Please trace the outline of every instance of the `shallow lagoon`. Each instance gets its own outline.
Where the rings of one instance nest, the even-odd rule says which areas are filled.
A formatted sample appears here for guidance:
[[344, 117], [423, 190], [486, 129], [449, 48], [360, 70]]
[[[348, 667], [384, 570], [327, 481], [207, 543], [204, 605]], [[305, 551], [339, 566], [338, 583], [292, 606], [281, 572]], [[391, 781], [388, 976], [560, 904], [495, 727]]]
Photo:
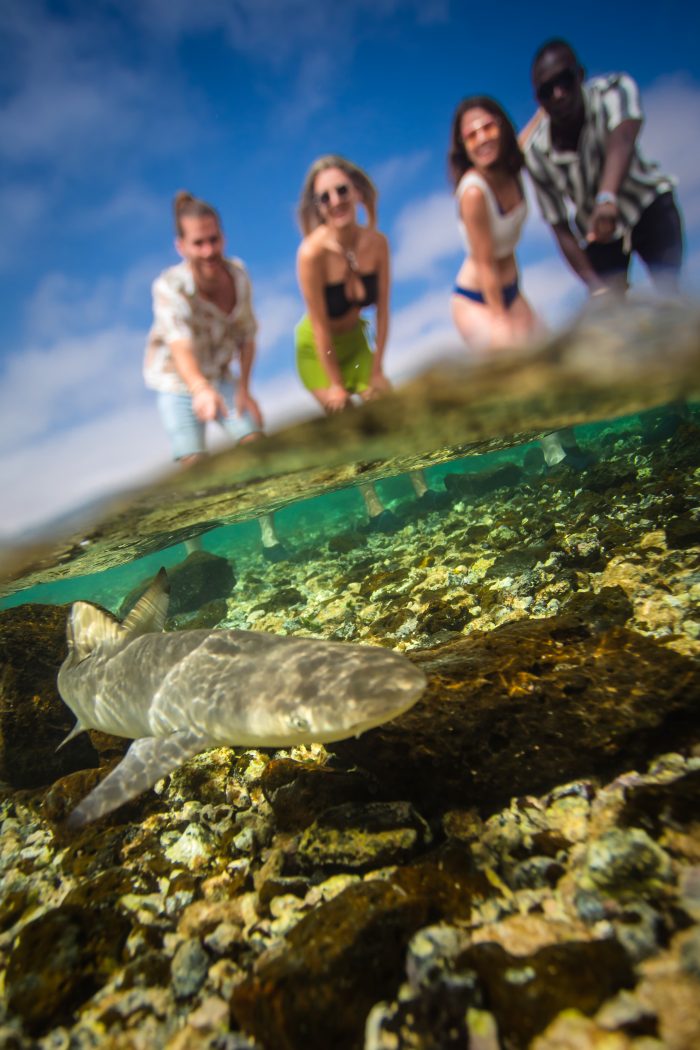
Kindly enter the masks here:
[[[20, 1046], [261, 1046], [427, 1047], [560, 1045], [691, 1046], [699, 1029], [698, 849], [700, 564], [697, 521], [699, 329], [694, 308], [633, 306], [622, 315], [600, 314], [530, 355], [464, 373], [451, 365], [414, 382], [390, 399], [331, 421], [312, 421], [272, 437], [258, 450], [235, 450], [44, 538], [30, 549], [4, 553], [4, 634], [2, 861], [6, 886], [0, 943], [9, 1006], [2, 1035]], [[27, 611], [26, 604], [93, 600], [118, 613], [127, 594], [163, 565], [186, 582], [168, 627], [234, 627], [386, 645], [406, 651], [428, 674], [429, 690], [411, 713], [354, 741], [273, 753], [218, 749], [196, 758], [141, 798], [75, 837], [62, 832], [61, 819], [122, 746], [96, 736], [89, 751], [74, 751], [71, 768], [53, 769], [53, 748], [73, 720], [49, 692], [61, 656], [64, 610]], [[584, 470], [545, 470], [537, 441], [540, 432], [571, 424], [594, 461]], [[390, 534], [367, 534], [357, 481], [374, 480], [401, 527]], [[271, 565], [261, 557], [255, 514], [272, 510], [291, 558]], [[417, 504], [405, 472], [422, 467], [439, 505]], [[204, 552], [188, 557], [183, 542], [197, 538]]]

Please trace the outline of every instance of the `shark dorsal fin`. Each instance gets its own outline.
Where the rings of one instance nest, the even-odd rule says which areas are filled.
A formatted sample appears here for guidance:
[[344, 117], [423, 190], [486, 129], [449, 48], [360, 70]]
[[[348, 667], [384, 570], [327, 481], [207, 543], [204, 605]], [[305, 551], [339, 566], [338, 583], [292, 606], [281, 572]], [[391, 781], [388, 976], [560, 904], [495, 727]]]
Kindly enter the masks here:
[[169, 603], [170, 588], [165, 568], [161, 567], [151, 584], [121, 624], [121, 631], [130, 638], [147, 633], [163, 631]]
[[123, 640], [122, 628], [118, 620], [109, 612], [89, 602], [80, 601], [73, 603], [68, 621], [67, 630], [69, 648], [78, 662], [86, 658], [99, 645], [104, 643], [117, 644]]

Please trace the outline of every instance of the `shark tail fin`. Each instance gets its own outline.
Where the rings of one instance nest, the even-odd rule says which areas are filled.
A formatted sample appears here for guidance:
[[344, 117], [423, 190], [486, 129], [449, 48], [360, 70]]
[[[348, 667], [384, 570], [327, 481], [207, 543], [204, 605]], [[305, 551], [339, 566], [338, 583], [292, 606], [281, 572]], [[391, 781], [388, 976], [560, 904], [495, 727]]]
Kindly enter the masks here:
[[59, 744], [56, 749], [56, 753], [63, 748], [66, 744], [86, 730], [87, 727], [84, 726], [78, 721], [68, 734]]
[[170, 588], [165, 568], [161, 567], [151, 584], [121, 624], [121, 631], [130, 638], [147, 633], [163, 631], [169, 603]]

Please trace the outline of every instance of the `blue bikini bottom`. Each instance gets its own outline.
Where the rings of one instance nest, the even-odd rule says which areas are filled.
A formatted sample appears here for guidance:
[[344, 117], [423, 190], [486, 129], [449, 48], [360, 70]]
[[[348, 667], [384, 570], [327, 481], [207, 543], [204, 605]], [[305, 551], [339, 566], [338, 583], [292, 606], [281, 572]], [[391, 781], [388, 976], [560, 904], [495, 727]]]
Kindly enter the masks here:
[[[468, 289], [458, 285], [454, 285], [453, 290], [454, 293], [481, 304], [485, 304], [485, 300], [483, 294], [479, 291]], [[505, 307], [509, 308], [518, 296], [519, 292], [518, 280], [512, 283], [503, 287], [502, 290], [503, 299]]]

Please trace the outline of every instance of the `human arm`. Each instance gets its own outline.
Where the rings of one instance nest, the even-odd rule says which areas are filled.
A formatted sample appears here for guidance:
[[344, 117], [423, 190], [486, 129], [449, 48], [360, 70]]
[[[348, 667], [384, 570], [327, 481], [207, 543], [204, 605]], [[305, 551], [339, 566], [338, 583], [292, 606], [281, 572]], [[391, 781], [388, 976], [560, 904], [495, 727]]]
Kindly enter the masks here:
[[378, 297], [376, 309], [376, 322], [375, 347], [369, 392], [370, 396], [385, 392], [392, 387], [384, 372], [383, 362], [389, 329], [390, 271], [390, 258], [388, 242], [384, 234], [376, 233], [379, 246], [379, 256], [377, 269], [378, 277]]
[[581, 247], [577, 238], [568, 222], [555, 224], [552, 228], [559, 245], [561, 251], [572, 270], [587, 286], [592, 295], [604, 289], [605, 285], [593, 268], [585, 252]]
[[194, 413], [201, 422], [209, 422], [229, 414], [222, 396], [202, 373], [191, 340], [177, 340], [168, 343], [172, 360], [178, 373], [192, 395], [192, 405]]
[[330, 386], [326, 392], [326, 406], [330, 412], [343, 409], [351, 398], [345, 387], [339, 364], [332, 343], [332, 338], [323, 291], [324, 278], [321, 255], [314, 245], [310, 245], [307, 238], [301, 244], [297, 258], [297, 270], [299, 284], [306, 306], [314, 338], [314, 346], [320, 363], [330, 382]]
[[250, 338], [240, 347], [239, 362], [239, 379], [235, 399], [236, 409], [239, 416], [248, 412], [259, 427], [263, 428], [263, 417], [259, 406], [255, 398], [250, 394], [250, 380], [255, 353], [255, 338]]
[[641, 119], [626, 119], [610, 131], [607, 141], [604, 165], [598, 188], [598, 196], [609, 195], [609, 199], [596, 202], [589, 221], [588, 241], [608, 242], [614, 237], [619, 217], [619, 209], [615, 199], [627, 174], [642, 124]]

